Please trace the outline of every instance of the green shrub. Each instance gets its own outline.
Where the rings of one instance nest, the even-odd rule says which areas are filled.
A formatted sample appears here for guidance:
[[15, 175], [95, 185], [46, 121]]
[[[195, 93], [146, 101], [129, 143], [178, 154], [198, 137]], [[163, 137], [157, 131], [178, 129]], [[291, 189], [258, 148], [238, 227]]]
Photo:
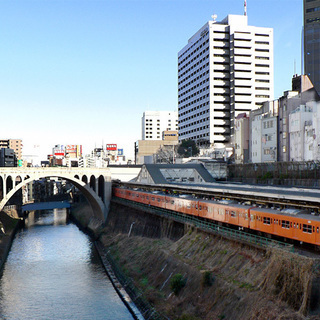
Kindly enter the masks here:
[[202, 276], [202, 286], [211, 286], [213, 283], [214, 279], [211, 272], [209, 271], [205, 271]]
[[181, 290], [185, 285], [186, 283], [186, 279], [183, 278], [182, 274], [178, 273], [173, 276], [170, 281], [170, 287], [174, 294], [177, 295], [178, 295]]

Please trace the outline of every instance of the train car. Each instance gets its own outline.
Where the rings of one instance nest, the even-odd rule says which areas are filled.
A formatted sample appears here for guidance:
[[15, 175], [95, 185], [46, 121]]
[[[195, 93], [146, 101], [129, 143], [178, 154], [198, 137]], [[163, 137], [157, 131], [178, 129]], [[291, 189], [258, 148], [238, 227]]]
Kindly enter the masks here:
[[165, 193], [153, 192], [149, 194], [149, 203], [150, 205], [162, 208], [166, 208]]
[[120, 198], [125, 198], [125, 190], [127, 189], [115, 187], [113, 189], [113, 195]]
[[222, 202], [218, 202], [206, 200], [199, 200], [199, 217], [205, 218], [211, 220], [232, 224], [240, 227], [241, 228], [249, 228], [250, 210], [251, 206], [244, 205], [240, 205], [229, 201]]
[[320, 245], [320, 236], [319, 232], [320, 226], [320, 217], [304, 213], [298, 213], [293, 215], [288, 213], [270, 209], [262, 208], [254, 208], [250, 210], [250, 228], [254, 230], [275, 235], [281, 237], [287, 238], [302, 242], [318, 245]]
[[175, 203], [176, 211], [180, 212], [181, 213], [196, 216], [198, 216], [198, 210], [199, 206], [198, 204], [198, 200], [188, 195], [179, 195], [181, 196], [175, 198]]
[[298, 211], [285, 212], [277, 210], [265, 208], [260, 208], [237, 204], [230, 201], [223, 201], [199, 200], [188, 195], [168, 195], [161, 192], [148, 192], [140, 190], [135, 190], [118, 187], [114, 187], [113, 192], [114, 196], [170, 210], [188, 215], [198, 216], [207, 219], [234, 225], [240, 228], [251, 229], [255, 231], [280, 237], [292, 239], [301, 242], [320, 245], [320, 217]]

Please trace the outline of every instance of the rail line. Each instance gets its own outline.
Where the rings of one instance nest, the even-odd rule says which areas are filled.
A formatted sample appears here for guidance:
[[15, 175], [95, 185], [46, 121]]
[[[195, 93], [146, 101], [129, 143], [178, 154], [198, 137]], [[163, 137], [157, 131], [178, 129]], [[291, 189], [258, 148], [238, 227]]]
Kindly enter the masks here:
[[113, 202], [126, 205], [136, 209], [142, 209], [146, 212], [171, 219], [175, 221], [184, 223], [191, 224], [204, 231], [212, 233], [223, 237], [229, 239], [237, 241], [253, 246], [264, 249], [271, 248], [276, 248], [292, 252], [294, 252], [294, 246], [291, 244], [245, 232], [218, 225], [212, 222], [205, 221], [194, 216], [185, 215], [180, 213], [162, 208], [151, 206], [133, 201], [113, 196], [112, 200]]

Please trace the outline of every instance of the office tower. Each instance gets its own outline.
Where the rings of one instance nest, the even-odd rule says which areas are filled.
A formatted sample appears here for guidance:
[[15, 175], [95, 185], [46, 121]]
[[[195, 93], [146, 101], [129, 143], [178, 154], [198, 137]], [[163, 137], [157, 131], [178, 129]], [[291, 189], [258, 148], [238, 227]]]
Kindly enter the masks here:
[[309, 76], [310, 79], [319, 94], [320, 92], [320, 0], [304, 0], [304, 73]]
[[179, 140], [192, 139], [199, 144], [219, 148], [224, 148], [229, 145], [233, 137], [235, 118], [240, 114], [260, 107], [264, 101], [273, 99], [273, 28], [248, 26], [247, 16], [229, 15], [221, 21], [209, 21], [189, 39], [188, 43], [178, 54], [178, 106], [179, 128]]

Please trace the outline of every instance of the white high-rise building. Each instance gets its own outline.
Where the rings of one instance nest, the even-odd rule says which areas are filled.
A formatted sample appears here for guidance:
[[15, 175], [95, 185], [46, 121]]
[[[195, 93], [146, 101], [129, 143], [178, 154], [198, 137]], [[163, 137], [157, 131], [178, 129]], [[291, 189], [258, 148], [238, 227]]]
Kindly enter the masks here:
[[142, 140], [162, 140], [162, 133], [165, 131], [178, 131], [178, 115], [177, 111], [144, 111], [142, 118]]
[[229, 15], [221, 21], [209, 21], [189, 39], [188, 43], [178, 54], [178, 105], [179, 127], [179, 140], [192, 139], [196, 141], [201, 145], [208, 145], [218, 148], [225, 148], [232, 140], [235, 119], [239, 113], [248, 112], [261, 106], [263, 102], [273, 99], [274, 86], [273, 81], [273, 28], [248, 26], [247, 16]]

